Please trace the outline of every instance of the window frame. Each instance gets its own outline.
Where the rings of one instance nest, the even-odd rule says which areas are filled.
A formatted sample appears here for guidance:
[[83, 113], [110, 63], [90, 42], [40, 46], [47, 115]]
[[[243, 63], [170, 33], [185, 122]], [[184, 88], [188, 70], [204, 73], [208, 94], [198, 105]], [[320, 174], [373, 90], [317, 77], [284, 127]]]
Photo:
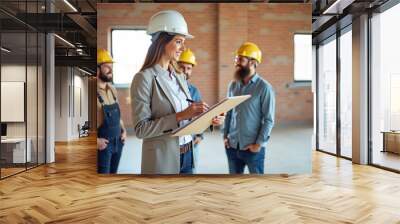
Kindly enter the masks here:
[[[341, 75], [340, 58], [341, 60], [340, 48], [341, 36], [348, 32], [352, 31], [352, 23], [349, 23], [339, 29], [335, 32], [330, 35], [326, 36], [322, 39], [318, 39], [315, 44], [317, 49], [316, 54], [316, 67], [317, 65], [316, 74], [316, 113], [317, 117], [316, 122], [316, 134], [315, 138], [316, 144], [316, 151], [322, 152], [328, 154], [341, 158], [352, 161], [352, 158], [342, 155], [341, 142], [341, 115], [340, 117], [341, 109], [340, 107], [341, 103], [341, 91], [340, 87], [341, 81]], [[336, 41], [336, 102], [336, 152], [332, 153], [320, 148], [319, 141], [319, 119], [318, 115], [319, 111], [319, 101], [318, 103], [320, 92], [318, 80], [320, 75], [318, 69], [319, 52], [318, 49], [321, 44], [325, 44], [331, 41]]]

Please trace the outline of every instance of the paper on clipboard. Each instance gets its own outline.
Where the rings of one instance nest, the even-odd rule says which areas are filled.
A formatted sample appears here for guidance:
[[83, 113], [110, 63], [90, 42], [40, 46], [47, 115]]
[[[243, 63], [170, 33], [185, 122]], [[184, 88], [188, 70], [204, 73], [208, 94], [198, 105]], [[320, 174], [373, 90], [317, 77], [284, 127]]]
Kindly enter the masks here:
[[238, 105], [248, 99], [252, 95], [245, 95], [241, 96], [230, 97], [226, 98], [217, 104], [213, 105], [210, 109], [197, 117], [189, 123], [177, 129], [172, 132], [172, 136], [182, 136], [186, 135], [199, 134], [205, 131], [211, 124], [212, 118], [217, 116], [230, 110]]

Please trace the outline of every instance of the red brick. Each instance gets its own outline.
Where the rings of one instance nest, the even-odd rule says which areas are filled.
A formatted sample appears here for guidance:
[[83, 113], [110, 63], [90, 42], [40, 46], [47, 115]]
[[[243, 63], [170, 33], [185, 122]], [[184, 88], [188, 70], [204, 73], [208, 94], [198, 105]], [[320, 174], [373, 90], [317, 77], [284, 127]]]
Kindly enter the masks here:
[[[233, 64], [233, 53], [240, 44], [246, 41], [256, 42], [263, 52], [263, 62], [258, 68], [258, 72], [271, 83], [277, 94], [277, 109], [276, 114], [277, 122], [303, 121], [312, 122], [313, 116], [313, 97], [310, 89], [289, 89], [285, 86], [293, 80], [293, 34], [297, 32], [311, 32], [311, 4], [279, 4], [257, 3], [246, 4], [200, 3], [113, 3], [101, 3], [97, 4], [98, 12], [98, 47], [110, 49], [110, 32], [113, 27], [146, 27], [151, 16], [158, 11], [168, 9], [174, 9], [182, 13], [187, 21], [190, 31], [196, 38], [185, 43], [195, 52], [206, 52], [197, 55], [198, 65], [194, 69], [194, 75], [191, 81], [199, 88], [205, 101], [212, 104], [225, 97], [227, 86], [233, 76], [234, 69]], [[127, 126], [131, 126], [131, 116], [129, 100], [129, 89], [119, 89], [118, 97], [120, 101], [123, 118]]]

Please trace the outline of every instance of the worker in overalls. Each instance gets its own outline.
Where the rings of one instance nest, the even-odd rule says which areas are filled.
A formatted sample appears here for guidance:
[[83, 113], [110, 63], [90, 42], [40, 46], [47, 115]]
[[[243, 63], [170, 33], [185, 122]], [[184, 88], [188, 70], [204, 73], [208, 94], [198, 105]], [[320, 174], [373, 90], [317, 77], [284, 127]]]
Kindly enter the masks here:
[[[195, 54], [188, 48], [182, 52], [179, 58], [178, 62], [179, 68], [180, 66], [181, 71], [185, 76], [190, 94], [193, 101], [197, 102], [201, 102], [202, 98], [199, 89], [193, 84], [189, 81], [192, 76], [193, 67], [197, 65], [196, 60]], [[193, 173], [196, 173], [196, 168], [198, 167], [199, 145], [200, 143], [204, 138], [203, 134], [196, 134], [192, 136], [193, 140], [193, 162], [194, 164]]]
[[98, 131], [97, 138], [98, 153], [97, 166], [98, 173], [106, 174], [117, 173], [119, 163], [123, 147], [126, 137], [126, 130], [121, 119], [121, 115], [119, 105], [117, 99], [117, 93], [115, 88], [112, 84], [112, 72], [113, 60], [108, 51], [102, 49], [97, 51], [97, 127]]

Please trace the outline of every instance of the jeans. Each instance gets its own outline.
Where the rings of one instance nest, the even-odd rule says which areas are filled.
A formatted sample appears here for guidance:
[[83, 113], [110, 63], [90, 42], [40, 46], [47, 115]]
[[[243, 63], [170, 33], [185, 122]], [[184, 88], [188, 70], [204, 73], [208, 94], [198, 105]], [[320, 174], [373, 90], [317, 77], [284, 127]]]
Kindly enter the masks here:
[[180, 174], [193, 174], [193, 150], [191, 149], [186, 152], [182, 154], [180, 154]]
[[122, 152], [123, 144], [119, 138], [118, 136], [118, 139], [114, 138], [109, 140], [109, 142], [107, 146], [104, 150], [98, 150], [98, 157], [97, 155], [98, 161], [98, 173], [103, 174], [113, 174], [117, 173], [118, 167]]
[[240, 150], [230, 147], [232, 148], [226, 148], [226, 152], [228, 160], [229, 172], [231, 174], [243, 174], [246, 164], [251, 174], [264, 174], [265, 149], [265, 147], [261, 147], [260, 151], [255, 153], [248, 150]]

